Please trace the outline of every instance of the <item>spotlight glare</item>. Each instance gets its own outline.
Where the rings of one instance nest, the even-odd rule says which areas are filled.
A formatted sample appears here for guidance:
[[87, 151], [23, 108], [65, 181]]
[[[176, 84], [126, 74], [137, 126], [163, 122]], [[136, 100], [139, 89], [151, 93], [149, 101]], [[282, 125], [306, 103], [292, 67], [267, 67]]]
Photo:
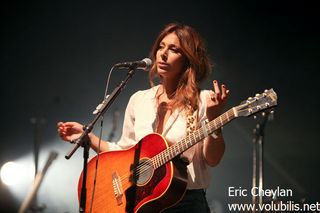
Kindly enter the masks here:
[[21, 177], [21, 173], [23, 173], [23, 168], [16, 163], [12, 162], [6, 162], [1, 168], [0, 174], [2, 182], [7, 185], [9, 186], [11, 185], [15, 185], [20, 183], [23, 177], [22, 175]]

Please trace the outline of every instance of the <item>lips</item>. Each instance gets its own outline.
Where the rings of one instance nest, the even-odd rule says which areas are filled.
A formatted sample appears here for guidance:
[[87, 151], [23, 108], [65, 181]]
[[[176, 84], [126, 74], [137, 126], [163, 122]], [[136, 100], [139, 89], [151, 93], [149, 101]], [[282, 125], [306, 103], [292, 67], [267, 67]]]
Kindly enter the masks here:
[[170, 65], [167, 63], [163, 62], [159, 62], [157, 63], [159, 68], [162, 69], [166, 68]]

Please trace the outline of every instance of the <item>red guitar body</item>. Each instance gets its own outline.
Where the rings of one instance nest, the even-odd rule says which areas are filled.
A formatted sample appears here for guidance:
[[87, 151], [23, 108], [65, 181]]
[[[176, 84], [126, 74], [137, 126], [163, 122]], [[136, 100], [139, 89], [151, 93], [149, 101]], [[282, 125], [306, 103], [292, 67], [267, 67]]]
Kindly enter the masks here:
[[[148, 212], [160, 212], [167, 208], [176, 204], [183, 196], [185, 192], [187, 184], [187, 174], [186, 165], [179, 160], [169, 161], [158, 168], [154, 170], [150, 159], [155, 155], [168, 148], [168, 144], [164, 138], [158, 134], [150, 134], [145, 137], [135, 146], [128, 150], [120, 151], [105, 152], [100, 154], [98, 163], [95, 190], [94, 187], [94, 180], [96, 169], [96, 163], [97, 155], [88, 162], [87, 179], [87, 187], [85, 212], [89, 212], [92, 207], [92, 212], [96, 213], [100, 212], [115, 213], [133, 212], [137, 213]], [[78, 195], [80, 201], [80, 196], [82, 180], [82, 174], [81, 174], [78, 187]], [[92, 201], [92, 193], [94, 190], [94, 196]]]

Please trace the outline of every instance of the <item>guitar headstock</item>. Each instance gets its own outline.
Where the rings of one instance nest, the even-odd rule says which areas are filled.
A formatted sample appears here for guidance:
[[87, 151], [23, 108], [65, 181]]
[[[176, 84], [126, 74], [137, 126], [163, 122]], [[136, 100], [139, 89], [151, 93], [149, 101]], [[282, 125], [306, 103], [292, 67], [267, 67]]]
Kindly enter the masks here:
[[269, 89], [260, 94], [256, 94], [256, 96], [254, 97], [250, 97], [246, 100], [242, 102], [239, 106], [234, 107], [237, 116], [249, 116], [261, 111], [268, 109], [277, 105], [277, 95], [273, 89]]

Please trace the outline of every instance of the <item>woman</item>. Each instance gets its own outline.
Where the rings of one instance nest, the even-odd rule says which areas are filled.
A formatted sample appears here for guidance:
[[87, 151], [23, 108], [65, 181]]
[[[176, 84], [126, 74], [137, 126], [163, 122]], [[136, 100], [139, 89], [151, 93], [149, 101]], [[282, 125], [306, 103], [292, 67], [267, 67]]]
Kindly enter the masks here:
[[[116, 143], [105, 142], [100, 145], [100, 151], [124, 150], [133, 146], [142, 138], [148, 134], [155, 132], [163, 135], [170, 144], [177, 142], [193, 131], [207, 120], [212, 120], [221, 114], [229, 93], [225, 85], [219, 86], [218, 82], [213, 80], [213, 90], [200, 90], [199, 83], [207, 77], [211, 71], [211, 64], [201, 37], [192, 27], [185, 25], [172, 23], [166, 26], [158, 36], [153, 46], [151, 53], [151, 57], [154, 62], [150, 72], [150, 80], [152, 88], [143, 91], [139, 91], [132, 95], [126, 109], [121, 139]], [[217, 165], [221, 159], [225, 150], [225, 146], [221, 130], [217, 130], [213, 135], [210, 135], [183, 153], [180, 157], [189, 162], [187, 167], [188, 175], [187, 191], [181, 201], [176, 205], [164, 211], [167, 212], [210, 212], [206, 200], [204, 190], [208, 187], [210, 180], [208, 173], [208, 166], [212, 167]], [[74, 122], [59, 122], [57, 126], [60, 137], [66, 141], [71, 141], [79, 137], [83, 131], [81, 124]], [[99, 138], [90, 132], [89, 136], [91, 148], [98, 152]], [[160, 79], [160, 84], [155, 86], [153, 82], [156, 77]]]

